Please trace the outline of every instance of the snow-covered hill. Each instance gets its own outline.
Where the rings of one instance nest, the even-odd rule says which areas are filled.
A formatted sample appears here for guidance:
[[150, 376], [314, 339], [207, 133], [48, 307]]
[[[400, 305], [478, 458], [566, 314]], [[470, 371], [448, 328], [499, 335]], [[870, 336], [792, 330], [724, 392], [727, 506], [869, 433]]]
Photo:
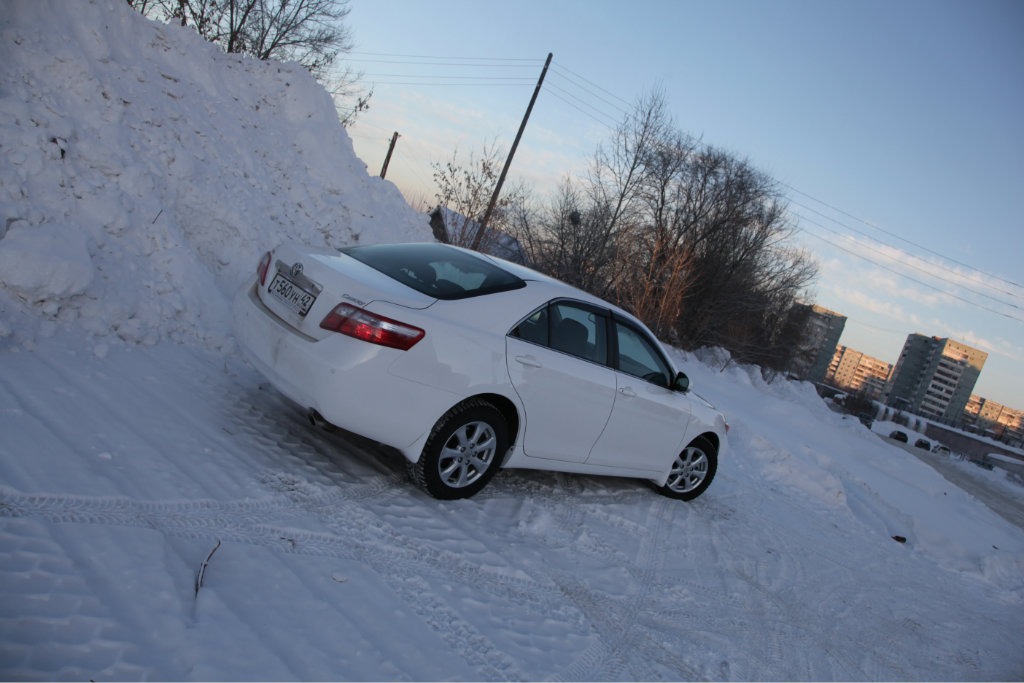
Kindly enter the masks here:
[[432, 237], [425, 217], [410, 210], [393, 184], [368, 176], [337, 119], [328, 94], [301, 67], [223, 54], [189, 29], [149, 22], [116, 0], [71, 3], [43, 0], [6, 2], [0, 12], [2, 82], [0, 190], [0, 272], [5, 318], [24, 301], [45, 320], [76, 323], [93, 336], [113, 333], [127, 341], [151, 344], [159, 340], [195, 338], [218, 347], [227, 336], [224, 292], [233, 288], [269, 245], [291, 238], [328, 245]]
[[[708, 494], [690, 504], [664, 499], [637, 481], [509, 471], [472, 500], [430, 500], [407, 482], [398, 456], [354, 436], [316, 430], [235, 355], [225, 314], [230, 296], [265, 249], [284, 239], [320, 244], [430, 239], [429, 228], [389, 183], [369, 177], [336, 119], [329, 97], [301, 69], [222, 54], [186, 29], [147, 22], [119, 0], [7, 0], [0, 13], [0, 679], [100, 680], [547, 679], [574, 680], [749, 679], [1019, 679], [1024, 675], [1024, 533], [915, 457], [827, 409], [808, 385], [764, 382], [756, 371], [712, 355], [678, 355], [698, 391], [730, 414], [732, 450]], [[1019, 499], [1019, 489], [979, 481], [976, 492]], [[208, 559], [201, 588], [196, 571]]]

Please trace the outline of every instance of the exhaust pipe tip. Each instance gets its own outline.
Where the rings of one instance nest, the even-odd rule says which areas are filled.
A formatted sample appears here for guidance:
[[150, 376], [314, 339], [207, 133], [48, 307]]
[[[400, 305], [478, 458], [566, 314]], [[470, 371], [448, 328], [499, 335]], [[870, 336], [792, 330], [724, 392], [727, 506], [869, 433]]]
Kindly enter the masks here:
[[320, 427], [325, 426], [327, 422], [319, 412], [314, 409], [310, 408], [307, 413], [307, 418], [312, 426], [316, 427]]

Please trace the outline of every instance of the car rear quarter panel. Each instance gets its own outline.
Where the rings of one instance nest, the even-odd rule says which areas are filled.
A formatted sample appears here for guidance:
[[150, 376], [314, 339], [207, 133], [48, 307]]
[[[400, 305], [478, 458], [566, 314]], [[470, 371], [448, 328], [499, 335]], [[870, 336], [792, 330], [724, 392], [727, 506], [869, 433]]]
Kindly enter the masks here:
[[398, 357], [389, 369], [389, 373], [401, 378], [437, 388], [465, 398], [482, 393], [513, 394], [505, 361], [505, 334], [513, 324], [532, 310], [530, 303], [510, 292], [482, 297], [451, 301], [440, 301], [423, 311], [412, 311], [383, 302], [376, 302], [370, 307], [374, 312], [421, 327], [426, 333], [423, 339], [408, 352]]

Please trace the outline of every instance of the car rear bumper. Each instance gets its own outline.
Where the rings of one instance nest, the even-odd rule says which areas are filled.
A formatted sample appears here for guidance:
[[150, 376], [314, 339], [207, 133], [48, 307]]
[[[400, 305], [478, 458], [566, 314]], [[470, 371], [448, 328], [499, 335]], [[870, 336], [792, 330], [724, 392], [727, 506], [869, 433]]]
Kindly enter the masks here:
[[237, 291], [232, 307], [233, 325], [238, 343], [245, 356], [274, 387], [303, 408], [315, 410], [327, 421], [342, 428], [398, 449], [411, 461], [417, 460], [420, 453], [413, 447], [421, 442], [440, 416], [457, 401], [457, 397], [446, 391], [407, 380], [389, 373], [387, 368], [404, 352], [378, 346], [339, 334], [333, 334], [319, 341], [305, 335], [285, 323], [260, 301], [253, 281]]

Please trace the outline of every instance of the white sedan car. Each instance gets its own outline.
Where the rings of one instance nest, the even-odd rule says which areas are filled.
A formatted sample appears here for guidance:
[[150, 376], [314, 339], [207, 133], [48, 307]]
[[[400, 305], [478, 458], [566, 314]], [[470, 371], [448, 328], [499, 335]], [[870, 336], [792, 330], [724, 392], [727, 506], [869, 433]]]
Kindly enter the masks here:
[[237, 339], [251, 362], [280, 391], [307, 411], [314, 424], [323, 421], [393, 447], [406, 457], [411, 478], [431, 495], [445, 499], [466, 498], [480, 491], [499, 468], [525, 468], [645, 479], [667, 496], [690, 501], [710, 485], [726, 445], [727, 424], [720, 413], [689, 390], [687, 375], [676, 371], [653, 335], [639, 320], [616, 306], [527, 268], [448, 245], [427, 243], [357, 246], [335, 251], [286, 244], [262, 256], [255, 280], [241, 288], [232, 307]]

